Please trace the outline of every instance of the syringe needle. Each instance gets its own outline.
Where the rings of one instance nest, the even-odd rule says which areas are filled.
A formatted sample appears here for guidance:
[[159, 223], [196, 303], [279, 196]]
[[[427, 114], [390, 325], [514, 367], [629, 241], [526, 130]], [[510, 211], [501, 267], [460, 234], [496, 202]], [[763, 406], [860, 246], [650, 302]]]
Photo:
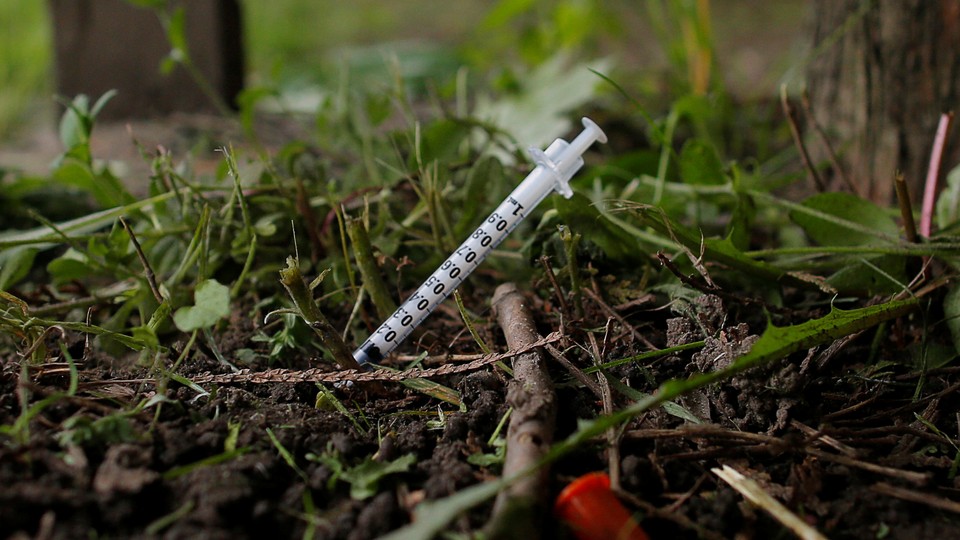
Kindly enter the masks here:
[[558, 138], [543, 151], [531, 147], [530, 152], [537, 166], [496, 209], [434, 272], [396, 312], [382, 323], [353, 354], [358, 363], [376, 363], [393, 350], [466, 278], [541, 201], [554, 191], [568, 198], [573, 195], [568, 182], [583, 165], [582, 154], [595, 142], [606, 143], [606, 135], [592, 120], [583, 117], [584, 130], [570, 143]]

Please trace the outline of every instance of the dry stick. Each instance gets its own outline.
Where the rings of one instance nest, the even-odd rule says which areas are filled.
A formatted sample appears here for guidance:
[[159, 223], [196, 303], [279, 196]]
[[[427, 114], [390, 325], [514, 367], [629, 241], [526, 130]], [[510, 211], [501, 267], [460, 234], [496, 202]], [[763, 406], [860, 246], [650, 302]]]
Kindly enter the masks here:
[[840, 455], [831, 454], [814, 448], [806, 448], [805, 452], [810, 455], [819, 459], [887, 476], [910, 482], [919, 485], [926, 485], [931, 479], [933, 474], [904, 470], [872, 463]]
[[918, 238], [916, 226], [913, 214], [911, 198], [905, 180], [904, 176], [901, 171], [897, 171], [895, 175], [895, 183], [896, 193], [907, 240], [912, 243], [918, 243]]
[[[513, 409], [507, 434], [507, 448], [502, 474], [504, 478], [512, 477], [533, 467], [545, 457], [553, 441], [553, 433], [556, 414], [556, 395], [547, 368], [547, 363], [538, 349], [513, 358], [514, 377], [508, 388], [507, 401]], [[543, 465], [536, 473], [525, 476], [500, 493], [496, 500], [492, 516], [487, 528], [490, 538], [526, 538], [532, 540], [540, 537], [541, 525], [540, 518], [545, 515], [548, 469]], [[525, 298], [513, 283], [505, 283], [496, 288], [492, 302], [493, 307], [510, 349], [520, 349], [540, 339]]]
[[544, 269], [545, 274], [553, 287], [555, 291], [560, 305], [561, 313], [566, 317], [570, 317], [569, 307], [566, 302], [563, 292], [550, 265], [549, 256], [543, 255], [538, 259]]
[[805, 89], [801, 96], [801, 104], [805, 114], [810, 124], [816, 133], [827, 154], [833, 168], [852, 193], [859, 196], [858, 190], [845, 171], [838, 159], [835, 151], [824, 131], [813, 113], [808, 93]]
[[[612, 427], [606, 430], [606, 435], [608, 450], [608, 465], [611, 488], [615, 490], [620, 490], [620, 457], [619, 436], [616, 427]], [[613, 412], [613, 397], [611, 388], [609, 382], [605, 376], [601, 374], [598, 379], [602, 393], [603, 415], [611, 415]], [[588, 332], [588, 336], [593, 353], [595, 365], [598, 366], [603, 363], [601, 352], [593, 332]]]
[[[714, 425], [703, 425], [672, 429], [650, 429], [627, 431], [624, 437], [636, 439], [689, 438], [708, 438], [741, 440], [747, 443], [754, 443], [760, 446], [766, 445], [774, 449], [778, 448], [782, 449], [789, 448], [789, 444], [782, 439], [767, 435], [734, 431]], [[929, 484], [932, 474], [904, 470], [872, 463], [851, 457], [833, 454], [814, 448], [806, 447], [802, 450], [807, 454], [821, 460], [860, 469], [920, 485]], [[674, 459], [683, 458], [695, 458], [700, 459], [710, 454], [701, 452], [667, 456]], [[813, 440], [823, 440], [821, 435]], [[716, 448], [705, 452], [716, 452]]]
[[935, 496], [929, 493], [917, 491], [891, 485], [884, 482], [880, 482], [871, 486], [870, 490], [877, 493], [894, 497], [904, 500], [925, 504], [932, 507], [956, 513], [960, 513], [960, 503], [949, 499]]
[[935, 203], [940, 173], [947, 136], [953, 119], [953, 112], [948, 112], [941, 115], [931, 153], [925, 185], [921, 210], [920, 234], [928, 238], [931, 234]]
[[800, 131], [786, 92], [786, 85], [781, 85], [781, 105], [789, 126], [793, 140], [799, 152], [805, 168], [812, 179], [818, 191], [821, 192], [827, 191], [824, 182], [814, 167], [811, 159], [801, 136]]
[[621, 316], [614, 308], [610, 306], [595, 292], [589, 288], [585, 287], [581, 290], [605, 312], [619, 323], [627, 330], [634, 339], [641, 342], [651, 350], [655, 350], [658, 348], [648, 340]]
[[545, 345], [545, 350], [564, 367], [569, 371], [574, 378], [575, 378], [591, 391], [598, 399], [603, 399], [602, 391], [598, 383], [592, 379], [582, 370], [567, 359], [561, 351], [550, 345]]
[[164, 300], [159, 290], [155, 274], [151, 266], [147, 260], [143, 251], [131, 227], [124, 218], [120, 215], [119, 220], [130, 238], [138, 257], [145, 270], [146, 279], [153, 294], [158, 303], [163, 303]]

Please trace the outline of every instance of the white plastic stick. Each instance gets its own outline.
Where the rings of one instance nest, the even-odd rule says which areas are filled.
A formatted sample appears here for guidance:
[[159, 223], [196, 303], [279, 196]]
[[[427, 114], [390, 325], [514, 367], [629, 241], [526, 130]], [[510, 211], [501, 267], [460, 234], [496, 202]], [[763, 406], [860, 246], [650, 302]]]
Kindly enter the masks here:
[[475, 231], [461, 244], [396, 312], [385, 320], [381, 326], [352, 354], [359, 364], [379, 362], [399, 345], [470, 274], [541, 201], [554, 191], [568, 198], [573, 194], [568, 182], [583, 165], [582, 154], [595, 142], [606, 143], [607, 137], [591, 119], [582, 118], [584, 130], [570, 143], [558, 138], [544, 151], [532, 147], [529, 151], [537, 166]]

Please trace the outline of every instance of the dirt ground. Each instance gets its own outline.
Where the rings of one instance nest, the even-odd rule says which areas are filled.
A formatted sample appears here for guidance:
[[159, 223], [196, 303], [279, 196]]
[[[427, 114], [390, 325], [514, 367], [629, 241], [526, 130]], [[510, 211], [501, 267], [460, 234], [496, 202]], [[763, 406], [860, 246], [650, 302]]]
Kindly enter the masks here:
[[[375, 538], [408, 522], [417, 501], [439, 498], [499, 475], [499, 465], [469, 463], [469, 455], [493, 452], [487, 442], [505, 412], [506, 373], [495, 367], [435, 379], [462, 392], [463, 412], [391, 382], [378, 389], [362, 384], [335, 390], [352, 415], [317, 406], [318, 387], [313, 383], [202, 384], [209, 396], [172, 382], [162, 404], [137, 412], [117, 414], [156, 392], [148, 369], [131, 361], [84, 354], [84, 341], [68, 334], [70, 349], [79, 361], [79, 386], [75, 396], [57, 400], [31, 420], [28, 446], [0, 445], [0, 536], [13, 538], [142, 537], [172, 538], [301, 537], [308, 531], [315, 538]], [[929, 370], [924, 378], [882, 357], [903, 354], [902, 343], [916, 339], [909, 320], [898, 321], [878, 350], [882, 361], [866, 363], [871, 352], [870, 332], [845, 344], [802, 353], [685, 397], [679, 402], [703, 421], [693, 425], [659, 409], [628, 423], [614, 452], [600, 439], [553, 464], [549, 498], [576, 476], [595, 470], [617, 469], [625, 504], [638, 515], [651, 538], [781, 538], [790, 536], [771, 517], [746, 501], [710, 471], [728, 464], [755, 480], [830, 538], [950, 538], [959, 535], [955, 441], [929, 427], [955, 430], [959, 368]], [[694, 315], [679, 316], [657, 302], [617, 308], [623, 323], [611, 322], [600, 304], [587, 302], [585, 319], [564, 323], [567, 344], [585, 343], [586, 329], [608, 328], [596, 335], [606, 361], [646, 350], [633, 331], [659, 347], [703, 339], [704, 333], [723, 329], [700, 350], [617, 368], [613, 374], [637, 391], [652, 392], [662, 380], [720, 366], [750, 346], [764, 323], [760, 310], [707, 296], [698, 299]], [[550, 369], [558, 388], [557, 440], [571, 434], [578, 419], [598, 416], [602, 404], [556, 364]], [[349, 467], [369, 457], [382, 464], [409, 454], [416, 458], [408, 469], [382, 478], [369, 498], [353, 499], [337, 462]], [[38, 399], [65, 391], [70, 381], [64, 364], [31, 367], [27, 389]], [[20, 412], [17, 363], [5, 361], [0, 379], [0, 424], [14, 424]], [[237, 349], [264, 347], [252, 339], [255, 326], [240, 314], [216, 336], [228, 358]], [[550, 299], [534, 301], [542, 335], [562, 325]], [[196, 354], [182, 376], [227, 372], [225, 367], [206, 354]], [[454, 523], [454, 531], [482, 528], [491, 508], [486, 504]], [[444, 336], [458, 321], [440, 313], [427, 323], [430, 330]], [[543, 515], [543, 538], [570, 537], [557, 521]], [[491, 321], [478, 327], [485, 340], [504, 346], [499, 331]], [[583, 368], [592, 364], [588, 356], [572, 346], [569, 359]], [[294, 359], [291, 369], [311, 365], [310, 358]]]

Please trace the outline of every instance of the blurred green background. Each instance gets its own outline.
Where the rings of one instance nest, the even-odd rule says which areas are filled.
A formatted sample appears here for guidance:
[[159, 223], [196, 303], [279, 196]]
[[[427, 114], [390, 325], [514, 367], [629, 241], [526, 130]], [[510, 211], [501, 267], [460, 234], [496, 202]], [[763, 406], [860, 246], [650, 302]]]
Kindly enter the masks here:
[[[460, 66], [467, 66], [488, 81], [503, 80], [564, 50], [578, 58], [612, 57], [625, 85], [662, 93], [663, 83], [694, 84], [697, 54], [707, 55], [715, 65], [705, 73], [711, 82], [750, 96], [772, 92], [784, 76], [803, 58], [805, 21], [810, 7], [801, 0], [758, 1], [754, 0], [555, 0], [547, 1], [521, 0], [434, 2], [419, 0], [320, 2], [313, 0], [243, 1], [249, 85], [269, 84], [284, 90], [327, 84], [342, 73], [345, 64], [358, 73], [386, 73], [386, 56], [398, 57], [405, 76], [449, 81]], [[0, 4], [0, 140], [8, 140], [39, 121], [53, 123], [52, 43], [46, 3], [36, 0], [3, 0]]]

